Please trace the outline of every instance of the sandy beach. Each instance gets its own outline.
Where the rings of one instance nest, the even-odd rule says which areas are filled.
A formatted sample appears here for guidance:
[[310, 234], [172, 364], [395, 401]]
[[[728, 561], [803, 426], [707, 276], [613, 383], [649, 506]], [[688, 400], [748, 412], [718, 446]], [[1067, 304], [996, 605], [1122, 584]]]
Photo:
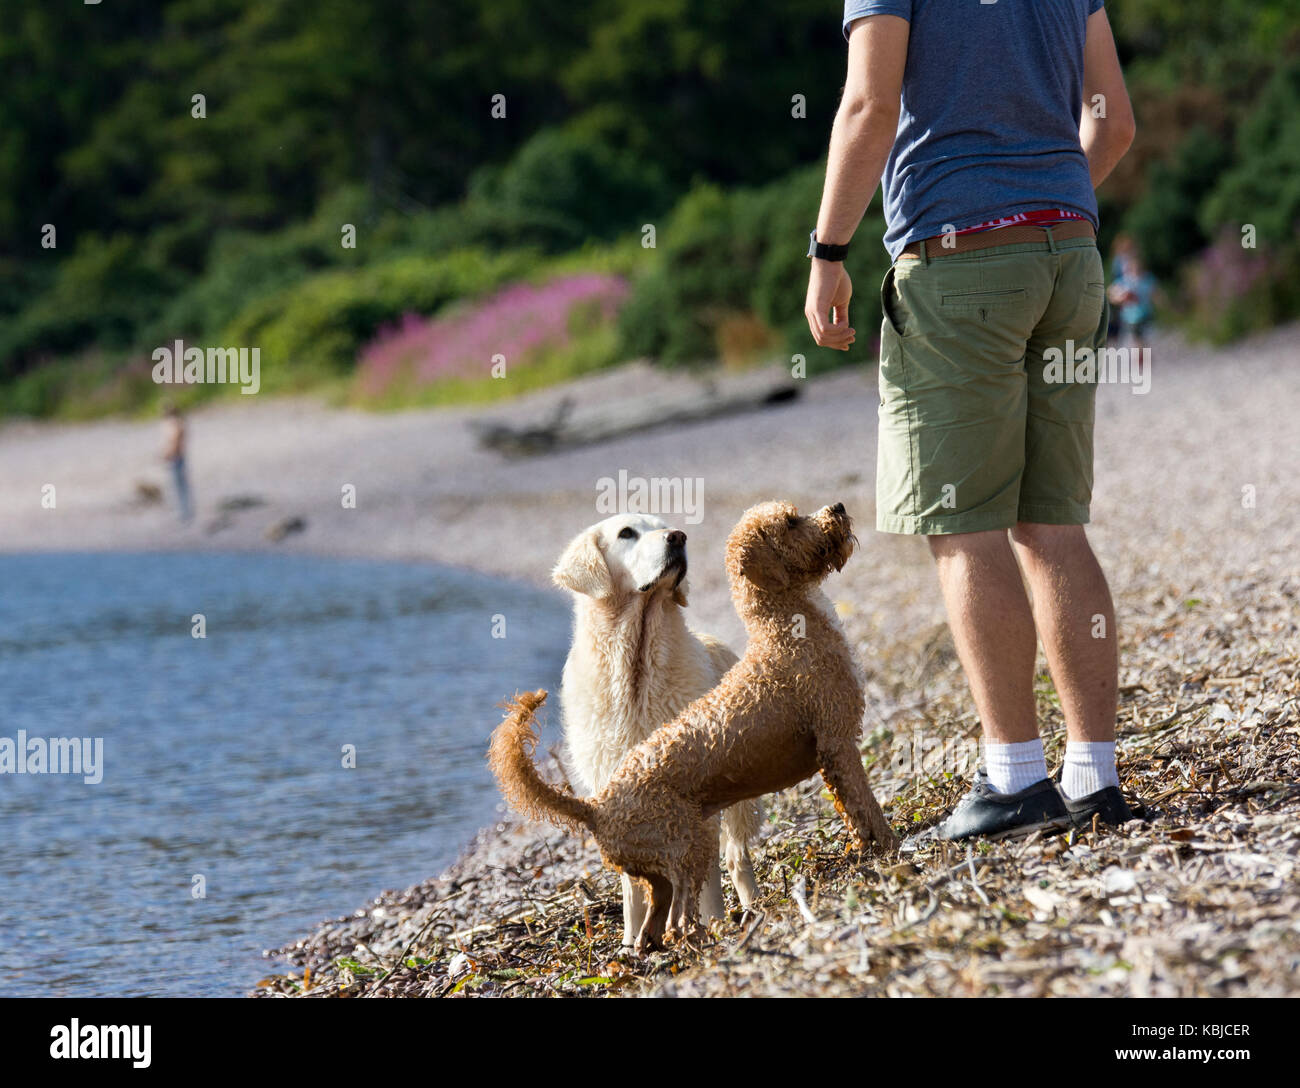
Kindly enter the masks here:
[[[448, 873], [379, 900], [290, 947], [292, 960], [314, 972], [309, 993], [774, 993], [778, 992], [1295, 993], [1300, 952], [1295, 775], [1300, 769], [1296, 529], [1300, 440], [1300, 326], [1292, 325], [1221, 350], [1158, 339], [1149, 394], [1118, 385], [1099, 389], [1092, 540], [1112, 585], [1121, 632], [1121, 768], [1126, 788], [1150, 803], [1154, 819], [1129, 835], [1091, 835], [1091, 841], [994, 846], [979, 876], [953, 877], [959, 857], [924, 857], [887, 871], [852, 869], [842, 857], [842, 829], [814, 783], [777, 798], [756, 857], [766, 917], [723, 924], [714, 943], [631, 965], [618, 961], [615, 886], [589, 843], [507, 821], [483, 833]], [[474, 420], [544, 421], [567, 396], [581, 412], [607, 401], [691, 388], [698, 378], [633, 366], [494, 406], [374, 415], [328, 408], [306, 399], [233, 398], [189, 418], [191, 481], [200, 515], [183, 527], [166, 504], [141, 504], [136, 484], [166, 486], [157, 421], [0, 425], [0, 552], [273, 548], [287, 552], [427, 560], [545, 584], [554, 558], [574, 532], [604, 516], [595, 503], [602, 476], [691, 477], [702, 484], [702, 521], [690, 525], [691, 622], [740, 646], [742, 631], [730, 608], [722, 573], [722, 541], [742, 510], [756, 500], [783, 496], [809, 508], [840, 499], [857, 519], [860, 551], [829, 587], [870, 676], [864, 743], [878, 790], [896, 827], [927, 819], [962, 790], [959, 780], [892, 773], [889, 745], [913, 728], [958, 737], [974, 729], [924, 541], [874, 532], [875, 367], [860, 366], [804, 383], [799, 399], [783, 406], [526, 459], [506, 459], [475, 444]], [[1062, 732], [1048, 691], [1042, 701], [1051, 751]], [[268, 981], [263, 993], [302, 993], [298, 973]], [[274, 544], [267, 528], [296, 516], [306, 527]], [[582, 944], [590, 967], [553, 967]], [[244, 495], [261, 502], [221, 515], [218, 504]], [[750, 374], [711, 377], [725, 388], [764, 379]], [[1208, 932], [1208, 920], [1235, 915], [1221, 940]], [[502, 677], [502, 692], [531, 685], [530, 677]], [[344, 486], [356, 487], [355, 510], [339, 501]], [[55, 485], [55, 509], [42, 507], [42, 488]]]
[[[189, 419], [189, 472], [199, 514], [192, 526], [180, 526], [170, 505], [170, 477], [158, 458], [161, 430], [153, 421], [53, 425], [18, 423], [0, 427], [0, 551], [278, 548], [315, 554], [430, 561], [546, 584], [555, 558], [576, 531], [606, 515], [597, 506], [599, 480], [626, 471], [630, 476], [691, 478], [700, 482], [702, 522], [683, 525], [691, 540], [695, 621], [729, 639], [742, 638], [721, 578], [722, 543], [741, 510], [758, 499], [787, 495], [814, 506], [841, 498], [858, 517], [870, 519], [874, 460], [875, 401], [860, 368], [804, 385], [802, 398], [789, 405], [532, 458], [509, 459], [479, 447], [469, 424], [478, 419], [544, 422], [562, 398], [573, 398], [577, 415], [607, 402], [694, 391], [700, 379], [636, 364], [571, 384], [484, 408], [429, 410], [386, 415], [328, 409], [308, 400], [238, 398], [201, 410]], [[905, 566], [922, 555], [916, 541], [878, 537], [867, 542]], [[302, 517], [307, 529], [275, 545], [265, 540], [266, 529], [288, 517]], [[769, 381], [772, 372], [708, 378], [726, 390]], [[167, 502], [141, 506], [135, 496], [140, 481], [161, 487]], [[264, 503], [221, 518], [217, 505], [246, 495]], [[56, 509], [41, 507], [45, 484], [56, 486]], [[345, 484], [356, 489], [356, 507], [344, 508], [340, 498]]]
[[[576, 530], [604, 516], [597, 506], [600, 479], [618, 475], [699, 479], [703, 521], [685, 526], [690, 538], [694, 621], [729, 639], [741, 638], [721, 577], [722, 543], [740, 512], [753, 501], [777, 496], [814, 506], [839, 499], [868, 530], [874, 517], [876, 402], [873, 365], [802, 383], [802, 396], [792, 404], [533, 458], [507, 459], [478, 446], [469, 425], [476, 419], [544, 422], [562, 398], [573, 398], [577, 414], [606, 402], [698, 388], [698, 378], [636, 365], [484, 408], [449, 408], [380, 415], [326, 408], [306, 399], [234, 398], [197, 412], [189, 421], [189, 466], [199, 514], [192, 526], [179, 526], [169, 505], [140, 506], [136, 483], [152, 482], [170, 496], [157, 422], [110, 420], [86, 424], [0, 424], [0, 551], [276, 548], [288, 552], [433, 561], [546, 584], [553, 559]], [[1151, 391], [1139, 396], [1126, 386], [1101, 387], [1098, 402], [1096, 477], [1091, 537], [1117, 589], [1156, 563], [1178, 578], [1268, 551], [1293, 524], [1299, 485], [1293, 471], [1300, 436], [1294, 368], [1300, 356], [1300, 327], [1290, 326], [1223, 352], [1170, 341], [1157, 343]], [[943, 620], [922, 541], [865, 531], [858, 559], [844, 572], [837, 591], [872, 627]], [[277, 544], [266, 541], [266, 529], [287, 517], [302, 517], [307, 528]], [[245, 495], [265, 503], [220, 519], [217, 504]], [[771, 374], [709, 377], [724, 388], [750, 386]], [[56, 509], [41, 506], [44, 485], [56, 487]], [[343, 486], [356, 488], [356, 509], [343, 508]], [[1254, 488], [1253, 507], [1243, 507], [1243, 488]]]

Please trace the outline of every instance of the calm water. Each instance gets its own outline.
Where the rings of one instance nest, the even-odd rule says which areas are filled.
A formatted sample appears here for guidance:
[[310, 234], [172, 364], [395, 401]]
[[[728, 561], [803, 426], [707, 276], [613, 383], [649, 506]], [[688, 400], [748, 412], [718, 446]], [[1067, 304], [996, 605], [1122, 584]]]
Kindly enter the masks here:
[[[487, 737], [501, 715], [495, 704], [518, 687], [557, 687], [569, 630], [567, 608], [558, 597], [514, 584], [429, 566], [272, 556], [159, 554], [0, 557], [0, 737], [103, 737], [103, 781], [91, 786], [75, 775], [0, 774], [0, 994], [241, 994], [269, 969], [260, 952], [298, 937], [316, 920], [347, 913], [383, 888], [407, 886], [439, 872], [476, 828], [492, 821], [498, 796], [483, 761]], [[206, 616], [206, 639], [190, 636], [195, 612]], [[356, 769], [342, 767], [344, 745], [356, 746]], [[195, 874], [206, 880], [206, 899], [190, 894]], [[504, 616], [506, 638], [492, 638], [497, 614]]]

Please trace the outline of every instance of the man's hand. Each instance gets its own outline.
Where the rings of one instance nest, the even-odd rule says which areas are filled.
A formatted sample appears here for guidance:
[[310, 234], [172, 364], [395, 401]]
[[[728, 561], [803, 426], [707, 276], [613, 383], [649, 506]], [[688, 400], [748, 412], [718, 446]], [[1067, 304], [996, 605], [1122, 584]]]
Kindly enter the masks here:
[[819, 346], [846, 351], [856, 338], [855, 330], [848, 325], [848, 307], [852, 292], [852, 283], [842, 262], [833, 262], [812, 258], [805, 312], [814, 340]]
[[[878, 14], [856, 19], [850, 26], [848, 70], [828, 149], [826, 180], [816, 225], [816, 237], [828, 243], [849, 244], [876, 188], [894, 142], [900, 115], [902, 85], [910, 32], [909, 20], [895, 15]], [[848, 325], [848, 306], [853, 288], [842, 263], [812, 259], [805, 314], [817, 345], [846, 352], [855, 339], [855, 330]]]

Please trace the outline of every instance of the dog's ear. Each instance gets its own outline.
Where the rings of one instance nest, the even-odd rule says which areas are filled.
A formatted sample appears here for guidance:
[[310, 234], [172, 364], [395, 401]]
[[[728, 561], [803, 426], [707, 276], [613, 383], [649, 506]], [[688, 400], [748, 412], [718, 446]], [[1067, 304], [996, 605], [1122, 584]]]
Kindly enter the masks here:
[[610, 595], [614, 588], [607, 564], [598, 542], [595, 529], [582, 534], [571, 542], [559, 559], [552, 573], [552, 579], [555, 584], [581, 594], [599, 599]]
[[789, 587], [789, 577], [786, 567], [769, 542], [759, 533], [754, 533], [746, 540], [740, 550], [738, 567], [740, 575], [761, 588], [771, 591], [781, 591]]

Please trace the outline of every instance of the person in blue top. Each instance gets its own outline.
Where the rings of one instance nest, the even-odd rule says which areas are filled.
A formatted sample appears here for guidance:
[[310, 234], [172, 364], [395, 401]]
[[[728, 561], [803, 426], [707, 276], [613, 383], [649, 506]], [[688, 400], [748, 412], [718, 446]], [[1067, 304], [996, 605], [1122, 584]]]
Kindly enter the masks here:
[[[1112, 305], [1118, 307], [1120, 332], [1130, 346], [1144, 353], [1151, 323], [1154, 316], [1154, 295], [1156, 284], [1154, 276], [1146, 270], [1135, 250], [1120, 256], [1118, 273], [1109, 288], [1109, 299]], [[1143, 357], [1139, 355], [1139, 369]]]
[[[1126, 233], [1121, 233], [1114, 239], [1110, 264], [1109, 279], [1112, 284], [1121, 277], [1125, 260], [1136, 251], [1136, 246], [1131, 236]], [[1112, 301], [1112, 305], [1108, 308], [1109, 312], [1108, 338], [1117, 338], [1120, 334], [1119, 315], [1118, 304]]]
[[[1129, 820], [1114, 761], [1118, 665], [1114, 613], [1107, 582], [1084, 534], [1091, 499], [1095, 382], [1058, 366], [1065, 354], [1105, 346], [1108, 312], [1094, 191], [1129, 148], [1136, 129], [1103, 0], [846, 0], [843, 27], [849, 45], [847, 78], [831, 136], [823, 200], [807, 253], [812, 260], [804, 315], [818, 345], [847, 352], [857, 337], [848, 317], [853, 289], [843, 258], [878, 183], [882, 183], [890, 268], [882, 286], [876, 528], [925, 536], [933, 553], [956, 647], [984, 730], [984, 762], [969, 793], [931, 836], [954, 840]], [[1033, 689], [1038, 638], [1043, 645], [1065, 719], [1069, 742], [1059, 785], [1048, 778]]]

